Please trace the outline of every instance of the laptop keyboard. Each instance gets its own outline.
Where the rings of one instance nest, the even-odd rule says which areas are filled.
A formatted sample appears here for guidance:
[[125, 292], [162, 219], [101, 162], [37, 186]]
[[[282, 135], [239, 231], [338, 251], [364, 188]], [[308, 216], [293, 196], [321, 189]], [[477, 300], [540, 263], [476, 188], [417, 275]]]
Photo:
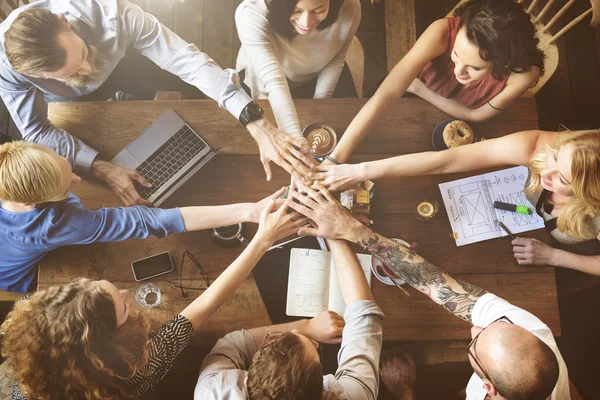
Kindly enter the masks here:
[[135, 186], [138, 192], [143, 198], [147, 199], [157, 191], [171, 178], [176, 174], [193, 158], [208, 145], [200, 138], [186, 125], [185, 125], [147, 159], [135, 169], [152, 184], [152, 188], [146, 188], [136, 182]]

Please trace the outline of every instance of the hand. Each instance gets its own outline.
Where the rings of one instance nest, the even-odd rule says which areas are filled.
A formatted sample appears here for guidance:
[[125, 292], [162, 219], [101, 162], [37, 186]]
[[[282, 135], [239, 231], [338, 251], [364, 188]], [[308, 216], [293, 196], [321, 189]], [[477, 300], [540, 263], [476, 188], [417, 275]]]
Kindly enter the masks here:
[[274, 196], [282, 190], [280, 190], [272, 197], [267, 205], [261, 213], [258, 231], [253, 239], [253, 242], [264, 243], [270, 246], [276, 241], [296, 233], [301, 228], [308, 225], [308, 219], [295, 213], [288, 213], [290, 201], [289, 197], [278, 210], [274, 211], [278, 196]]
[[92, 175], [101, 180], [105, 181], [110, 189], [113, 191], [125, 206], [143, 205], [148, 206], [152, 206], [151, 202], [141, 197], [138, 193], [133, 184], [134, 180], [145, 187], [151, 187], [152, 185], [136, 171], [129, 169], [117, 166], [108, 162], [99, 160], [95, 160], [92, 164], [91, 169]]
[[308, 337], [321, 343], [326, 343], [330, 344], [337, 343], [341, 343], [343, 329], [345, 325], [344, 319], [338, 314], [331, 311], [325, 310], [313, 318], [308, 320], [306, 328], [302, 333]]
[[271, 125], [268, 121], [262, 119], [248, 124], [248, 129], [259, 146], [260, 156], [266, 175], [268, 181], [272, 179], [272, 174], [270, 162], [272, 161], [300, 180], [305, 179], [309, 171], [316, 163], [311, 157], [307, 155], [309, 149], [306, 139], [302, 137], [293, 137], [283, 132]]
[[338, 201], [334, 199], [328, 190], [318, 183], [314, 184], [313, 188], [309, 188], [299, 183], [299, 191], [290, 191], [291, 197], [298, 202], [289, 202], [289, 207], [304, 215], [310, 219], [313, 227], [303, 227], [298, 232], [299, 235], [310, 235], [330, 239], [343, 239], [352, 240], [352, 234], [358, 232], [357, 228], [363, 226], [351, 216], [348, 210], [341, 205]]
[[343, 191], [354, 187], [365, 180], [362, 166], [359, 164], [324, 165], [322, 164], [314, 168], [313, 168], [308, 176], [309, 180], [320, 181], [322, 185], [331, 191]]
[[250, 213], [249, 222], [259, 223], [261, 215], [263, 211], [269, 204], [274, 197], [276, 199], [272, 211], [278, 210], [283, 204], [286, 201], [280, 198], [285, 192], [286, 187], [283, 187], [273, 194], [265, 198], [258, 202], [252, 204], [251, 206], [252, 208]]
[[518, 237], [512, 241], [514, 255], [520, 265], [554, 265], [554, 257], [555, 249], [536, 239]]

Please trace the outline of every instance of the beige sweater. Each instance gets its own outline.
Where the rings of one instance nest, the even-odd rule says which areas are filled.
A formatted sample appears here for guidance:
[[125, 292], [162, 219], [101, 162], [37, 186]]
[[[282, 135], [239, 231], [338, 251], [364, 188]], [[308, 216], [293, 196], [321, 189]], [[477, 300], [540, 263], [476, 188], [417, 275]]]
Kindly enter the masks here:
[[360, 0], [345, 0], [339, 12], [336, 22], [323, 30], [317, 30], [306, 36], [297, 36], [290, 40], [273, 32], [267, 19], [268, 10], [264, 0], [244, 0], [236, 10], [235, 22], [242, 45], [238, 55], [236, 69], [247, 71], [244, 83], [250, 87], [254, 99], [263, 99], [268, 98], [280, 129], [292, 135], [301, 135], [301, 129], [296, 110], [290, 92], [288, 80], [292, 86], [307, 83], [317, 78], [316, 89], [313, 98], [318, 99], [331, 97], [338, 82], [349, 46], [359, 26], [361, 15]]

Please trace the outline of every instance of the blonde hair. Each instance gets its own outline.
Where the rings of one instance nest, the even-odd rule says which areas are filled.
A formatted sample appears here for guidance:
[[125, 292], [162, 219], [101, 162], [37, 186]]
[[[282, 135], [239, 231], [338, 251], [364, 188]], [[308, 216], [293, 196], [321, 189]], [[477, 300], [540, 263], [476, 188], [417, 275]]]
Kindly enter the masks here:
[[557, 228], [562, 232], [578, 239], [593, 239], [597, 232], [593, 231], [591, 221], [600, 214], [600, 130], [588, 130], [582, 131], [566, 132], [559, 134], [555, 142], [547, 146], [546, 150], [535, 155], [530, 162], [531, 176], [529, 183], [525, 189], [526, 193], [532, 193], [542, 189], [540, 173], [546, 166], [548, 156], [557, 154], [561, 147], [570, 144], [574, 146], [571, 169], [572, 178], [571, 185], [575, 195], [566, 203], [560, 204], [561, 208], [560, 214], [557, 219]]
[[151, 321], [138, 311], [131, 313], [124, 325], [118, 326], [115, 306], [112, 296], [96, 281], [81, 278], [71, 283], [56, 286], [37, 292], [27, 299], [18, 301], [1, 326], [5, 336], [2, 345], [2, 353], [11, 369], [11, 377], [17, 381], [20, 389], [28, 398], [41, 400], [60, 399], [111, 400], [136, 398], [126, 382], [147, 363]]
[[56, 200], [60, 193], [62, 177], [60, 166], [53, 151], [41, 145], [21, 141], [0, 145], [0, 199], [13, 202], [29, 204], [39, 204], [44, 202]]
[[10, 63], [17, 72], [34, 75], [44, 72], [50, 72], [57, 71], [66, 64], [66, 51], [57, 42], [57, 35], [67, 29], [65, 24], [59, 16], [46, 9], [38, 8], [33, 8], [22, 12], [15, 19], [4, 35], [5, 53]]

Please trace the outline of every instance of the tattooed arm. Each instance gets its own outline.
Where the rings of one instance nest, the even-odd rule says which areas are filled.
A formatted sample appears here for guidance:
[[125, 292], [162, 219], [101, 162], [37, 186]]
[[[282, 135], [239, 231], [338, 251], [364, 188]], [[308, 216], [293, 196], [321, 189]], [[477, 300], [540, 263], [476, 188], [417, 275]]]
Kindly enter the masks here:
[[474, 285], [469, 284], [451, 276], [445, 271], [427, 261], [413, 251], [372, 231], [354, 219], [344, 207], [340, 205], [322, 185], [316, 184], [314, 189], [308, 188], [299, 183], [300, 192], [293, 191], [291, 196], [299, 202], [290, 202], [290, 207], [310, 218], [317, 228], [304, 228], [299, 231], [300, 236], [306, 234], [332, 239], [344, 239], [358, 244], [385, 263], [392, 271], [407, 283], [428, 296], [438, 304], [461, 319], [472, 323], [471, 316], [472, 310], [476, 302], [486, 291]]
[[356, 242], [378, 258], [400, 278], [429, 297], [448, 311], [468, 322], [472, 323], [471, 316], [472, 310], [476, 302], [486, 291], [474, 285], [469, 284], [451, 276], [445, 271], [424, 259], [413, 251], [393, 241], [373, 232], [368, 228], [360, 223], [361, 227], [355, 226], [349, 233], [346, 239]]

